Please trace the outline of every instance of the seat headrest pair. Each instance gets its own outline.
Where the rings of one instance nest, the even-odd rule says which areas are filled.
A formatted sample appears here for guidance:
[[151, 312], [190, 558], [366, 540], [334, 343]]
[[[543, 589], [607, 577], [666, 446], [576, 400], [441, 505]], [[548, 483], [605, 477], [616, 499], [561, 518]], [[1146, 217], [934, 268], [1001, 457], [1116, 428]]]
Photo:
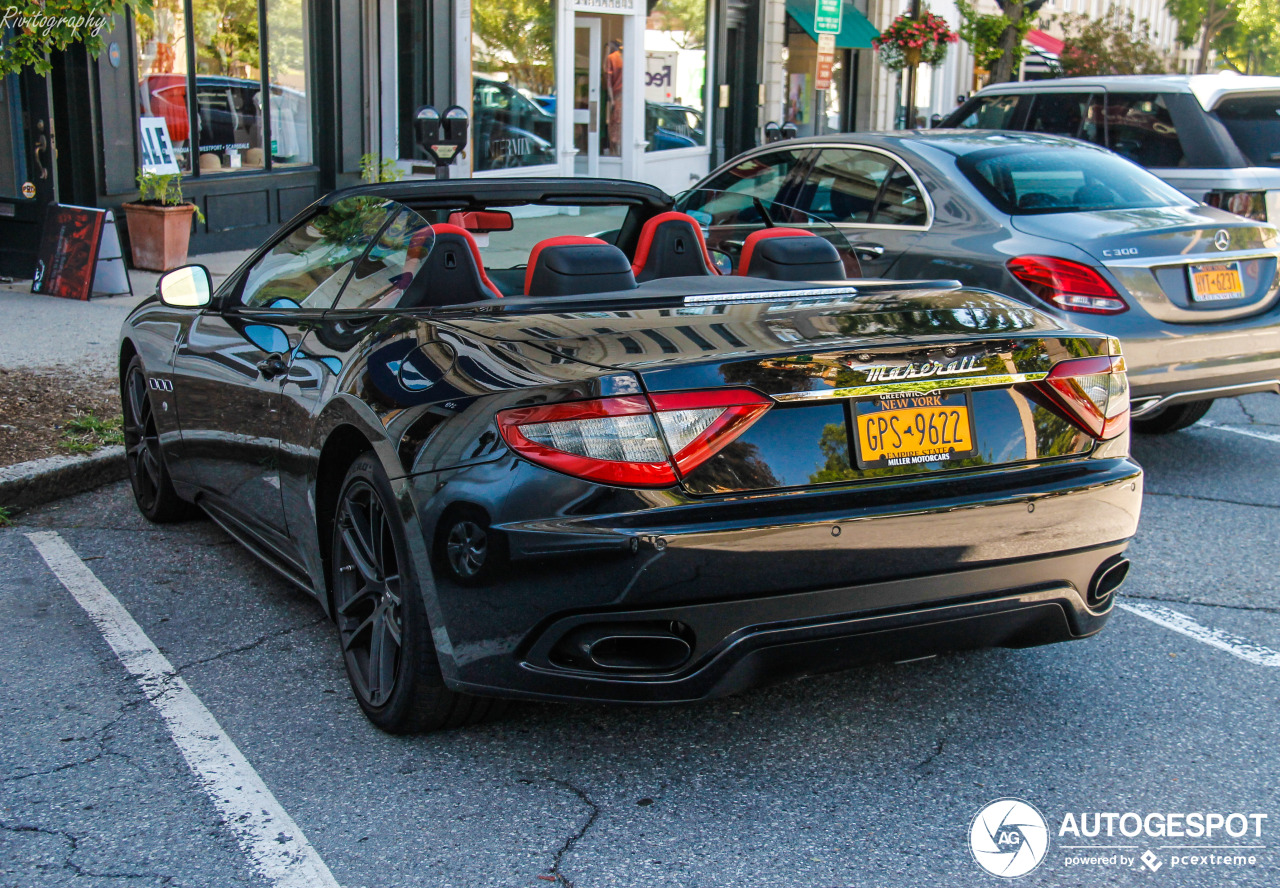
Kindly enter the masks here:
[[525, 295], [536, 297], [559, 297], [635, 289], [636, 281], [630, 262], [618, 247], [599, 238], [573, 235], [548, 238], [536, 244], [531, 252], [525, 276]]
[[754, 231], [745, 239], [736, 274], [782, 281], [839, 280], [846, 278], [846, 269], [838, 251], [828, 240], [802, 229], [776, 227]]

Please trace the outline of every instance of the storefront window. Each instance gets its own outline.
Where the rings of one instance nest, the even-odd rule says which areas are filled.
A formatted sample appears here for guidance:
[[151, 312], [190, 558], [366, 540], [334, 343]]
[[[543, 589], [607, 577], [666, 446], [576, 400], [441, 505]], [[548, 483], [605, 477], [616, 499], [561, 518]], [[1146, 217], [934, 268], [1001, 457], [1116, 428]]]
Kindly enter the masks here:
[[163, 117], [180, 169], [187, 173], [191, 168], [191, 138], [187, 100], [187, 49], [185, 19], [181, 0], [156, 0], [151, 15], [136, 10], [135, 16], [136, 54], [139, 77], [140, 117]]
[[270, 152], [274, 166], [310, 164], [313, 160], [310, 116], [309, 87], [310, 57], [307, 36], [309, 29], [308, 4], [302, 0], [266, 0], [270, 94]]
[[199, 167], [202, 174], [264, 167], [262, 95], [257, 0], [192, 0], [196, 56], [195, 84]]
[[[152, 13], [135, 12], [140, 103], [139, 116], [163, 118], [181, 170], [199, 175], [268, 169], [273, 166], [313, 163], [309, 78], [310, 58], [305, 0], [264, 0], [269, 36], [265, 57], [271, 75], [264, 83], [259, 0], [190, 0], [191, 18], [187, 21], [182, 0], [156, 0]], [[194, 110], [187, 99], [191, 88], [195, 97]]]
[[705, 0], [657, 0], [651, 4], [646, 26], [644, 46], [646, 67], [645, 84], [645, 138], [650, 152], [706, 145], [707, 6]]
[[786, 73], [786, 91], [784, 102], [783, 122], [795, 123], [799, 137], [839, 132], [846, 130], [844, 118], [847, 99], [846, 93], [852, 56], [848, 50], [837, 49], [834, 55], [830, 87], [821, 91], [816, 90], [817, 58], [817, 43], [793, 18], [787, 17], [787, 41], [783, 57]]
[[551, 0], [472, 0], [473, 131], [473, 170], [480, 171], [557, 163], [555, 148], [555, 6]]

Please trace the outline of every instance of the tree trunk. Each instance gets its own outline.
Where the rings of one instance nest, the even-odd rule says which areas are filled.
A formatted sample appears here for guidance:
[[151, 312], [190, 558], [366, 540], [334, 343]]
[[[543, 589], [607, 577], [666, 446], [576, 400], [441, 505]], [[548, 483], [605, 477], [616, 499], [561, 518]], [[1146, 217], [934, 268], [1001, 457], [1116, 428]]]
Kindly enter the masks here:
[[1018, 79], [1019, 72], [1015, 63], [1015, 54], [1020, 42], [1018, 27], [1025, 13], [1023, 2], [1005, 4], [1003, 11], [1011, 23], [1001, 34], [998, 45], [1002, 54], [992, 69], [990, 83], [1012, 82]]
[[1207, 73], [1207, 62], [1212, 35], [1215, 10], [1215, 0], [1209, 0], [1203, 35], [1196, 67], [1196, 74], [1202, 74]]

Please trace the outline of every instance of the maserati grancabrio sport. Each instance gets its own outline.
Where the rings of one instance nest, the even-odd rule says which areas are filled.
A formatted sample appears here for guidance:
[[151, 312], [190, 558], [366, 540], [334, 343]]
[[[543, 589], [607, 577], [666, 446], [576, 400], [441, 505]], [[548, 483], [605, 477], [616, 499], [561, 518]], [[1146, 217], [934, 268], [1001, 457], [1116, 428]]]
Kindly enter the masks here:
[[672, 209], [672, 197], [648, 185], [625, 181], [508, 179], [382, 184], [334, 192], [289, 222], [215, 290], [200, 265], [170, 271], [122, 327], [120, 370], [130, 479], [138, 507], [152, 521], [176, 521], [200, 510], [282, 575], [314, 596], [332, 618], [355, 698], [376, 726], [399, 733], [475, 723], [512, 698], [650, 703], [697, 700], [791, 677], [963, 648], [1037, 645], [1091, 636], [1103, 627], [1129, 565], [1123, 553], [1138, 521], [1143, 473], [1129, 457], [1129, 391], [1119, 342], [1000, 295], [946, 281], [861, 281], [847, 243], [772, 203], [756, 228], [724, 232]]

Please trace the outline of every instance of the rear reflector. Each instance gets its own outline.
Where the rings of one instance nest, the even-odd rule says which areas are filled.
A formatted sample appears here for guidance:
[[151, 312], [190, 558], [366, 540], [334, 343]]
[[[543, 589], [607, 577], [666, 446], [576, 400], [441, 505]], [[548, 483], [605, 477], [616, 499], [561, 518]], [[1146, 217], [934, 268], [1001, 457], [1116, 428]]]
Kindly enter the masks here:
[[1073, 422], [1097, 440], [1104, 440], [1116, 437], [1129, 427], [1129, 390], [1123, 356], [1103, 356], [1063, 361], [1054, 366], [1048, 375], [1039, 385]]
[[1006, 264], [1011, 273], [1036, 296], [1056, 307], [1070, 311], [1098, 314], [1117, 314], [1128, 310], [1128, 305], [1117, 291], [1095, 270], [1087, 265], [1055, 257], [1041, 256], [1025, 256], [1012, 259]]
[[628, 487], [668, 487], [726, 446], [769, 409], [773, 401], [748, 388], [659, 394], [648, 398], [638, 395], [501, 410], [496, 419], [504, 440], [517, 453], [535, 463], [579, 478]]

